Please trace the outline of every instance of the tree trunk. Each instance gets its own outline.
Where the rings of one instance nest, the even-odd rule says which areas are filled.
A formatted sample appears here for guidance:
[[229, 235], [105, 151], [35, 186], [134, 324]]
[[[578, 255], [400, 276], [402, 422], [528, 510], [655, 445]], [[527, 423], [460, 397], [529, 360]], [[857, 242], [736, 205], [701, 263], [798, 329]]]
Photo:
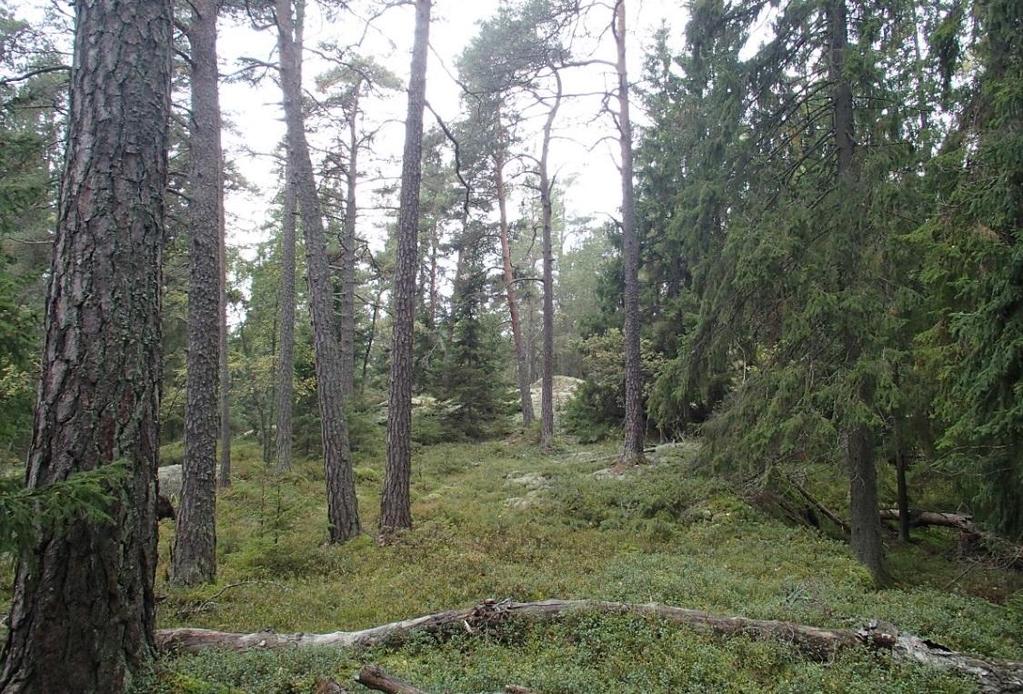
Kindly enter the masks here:
[[349, 125], [349, 158], [346, 175], [347, 182], [345, 216], [343, 228], [341, 255], [341, 330], [340, 335], [342, 359], [342, 391], [345, 397], [349, 398], [354, 395], [355, 356], [354, 352], [355, 314], [356, 228], [357, 220], [357, 196], [359, 139], [358, 135], [359, 89], [361, 84], [357, 82], [353, 89], [353, 103]]
[[498, 127], [502, 132], [502, 137], [496, 148], [494, 157], [496, 190], [500, 216], [499, 230], [502, 255], [504, 279], [516, 360], [516, 372], [523, 423], [527, 427], [531, 425], [534, 417], [525, 343], [523, 338], [515, 287], [515, 280], [510, 241], [505, 183], [503, 174], [505, 146], [500, 118], [498, 113]]
[[897, 501], [899, 516], [899, 536], [901, 541], [907, 543], [911, 542], [911, 531], [909, 502], [907, 478], [907, 457], [901, 449], [896, 453]]
[[[850, 422], [845, 433], [846, 465], [850, 483], [850, 510], [851, 544], [855, 555], [871, 573], [876, 583], [883, 586], [889, 579], [885, 566], [878, 506], [874, 435], [866, 423]], [[844, 0], [830, 0], [828, 7], [830, 31], [830, 77], [832, 81], [833, 122], [839, 184], [845, 187], [853, 187], [857, 175], [854, 166], [854, 110], [851, 87], [844, 74], [845, 54], [848, 42], [847, 8]], [[851, 331], [847, 351], [850, 364], [859, 359], [863, 349], [858, 336]], [[855, 395], [865, 403], [871, 401], [871, 390], [868, 384], [860, 384]], [[854, 225], [859, 222], [850, 216], [847, 223]]]
[[222, 153], [217, 54], [217, 18], [218, 0], [194, 0], [191, 4], [192, 18], [186, 33], [190, 46], [191, 88], [191, 129], [189, 146], [192, 168], [188, 214], [191, 235], [189, 247], [190, 278], [188, 300], [186, 402], [182, 485], [169, 578], [174, 585], [190, 585], [214, 581], [216, 574], [216, 457], [219, 428], [218, 391], [220, 372], [220, 242]]
[[624, 279], [625, 403], [624, 440], [621, 465], [634, 465], [642, 462], [645, 436], [645, 419], [643, 411], [643, 383], [640, 341], [640, 318], [638, 272], [639, 262], [639, 242], [636, 225], [632, 131], [626, 57], [626, 21], [625, 0], [617, 0], [615, 11], [615, 37], [617, 49], [618, 98], [619, 104], [619, 134], [623, 199], [622, 218]]
[[220, 188], [220, 234], [219, 243], [220, 271], [220, 323], [219, 327], [220, 347], [219, 375], [220, 443], [220, 468], [219, 483], [221, 487], [229, 487], [231, 483], [231, 433], [230, 410], [230, 370], [228, 346], [229, 333], [227, 319], [227, 265], [226, 242], [226, 216], [223, 202], [224, 184], [224, 167], [222, 158], [219, 184]]
[[392, 314], [393, 320], [387, 435], [387, 461], [381, 504], [379, 528], [382, 535], [411, 526], [410, 491], [411, 455], [411, 406], [414, 320], [420, 191], [422, 168], [422, 138], [429, 32], [432, 0], [416, 0], [416, 19], [406, 122]]
[[160, 317], [161, 271], [171, 75], [172, 11], [170, 0], [125, 3], [108, 0], [81, 0], [75, 4], [76, 24], [66, 155], [47, 296], [45, 343], [26, 482], [30, 489], [43, 488], [79, 472], [118, 463], [126, 465], [127, 479], [117, 482], [108, 524], [79, 518], [57, 532], [45, 531], [20, 558], [14, 584], [0, 688], [5, 693], [68, 691], [69, 683], [82, 692], [120, 692], [154, 648], [154, 580], [157, 557], [156, 517], [161, 345]]
[[291, 469], [293, 458], [293, 401], [296, 292], [296, 190], [294, 178], [294, 167], [288, 162], [285, 167], [285, 181], [282, 220], [282, 262], [280, 296], [279, 348], [277, 357], [276, 412], [276, 469], [280, 473]]
[[550, 180], [548, 166], [550, 145], [553, 125], [560, 106], [562, 91], [562, 81], [559, 73], [555, 70], [556, 89], [555, 100], [544, 125], [542, 150], [539, 165], [539, 179], [542, 212], [543, 284], [544, 288], [542, 338], [543, 347], [541, 397], [541, 450], [545, 453], [551, 453], [554, 448], [554, 414], [553, 391], [554, 351], [554, 308], [553, 285], [552, 232], [553, 221], [552, 184]]
[[297, 200], [301, 218], [305, 244], [310, 310], [313, 326], [317, 390], [320, 412], [328, 506], [329, 538], [331, 542], [341, 542], [356, 536], [360, 531], [354, 476], [341, 388], [341, 354], [334, 327], [332, 290], [323, 220], [310, 156], [305, 134], [305, 120], [302, 110], [301, 55], [297, 44], [290, 0], [275, 0], [281, 68], [281, 80], [287, 127], [289, 159], [294, 167]]

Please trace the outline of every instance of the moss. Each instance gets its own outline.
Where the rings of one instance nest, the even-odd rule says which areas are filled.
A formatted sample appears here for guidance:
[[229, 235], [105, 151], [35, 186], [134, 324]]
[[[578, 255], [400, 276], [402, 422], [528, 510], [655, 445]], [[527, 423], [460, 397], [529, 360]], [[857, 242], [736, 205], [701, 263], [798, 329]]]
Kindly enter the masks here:
[[[849, 628], [877, 618], [955, 648], [995, 657], [1022, 659], [1023, 607], [1020, 575], [977, 565], [949, 590], [944, 587], [968, 566], [955, 559], [952, 537], [937, 531], [915, 546], [891, 545], [891, 559], [899, 584], [877, 592], [842, 542], [809, 529], [788, 526], [750, 507], [724, 484], [691, 466], [692, 452], [614, 479], [594, 478], [613, 448], [575, 445], [556, 457], [541, 457], [528, 442], [497, 442], [480, 445], [441, 444], [416, 450], [412, 486], [415, 529], [381, 548], [367, 535], [341, 546], [327, 546], [322, 471], [319, 460], [302, 460], [280, 480], [264, 470], [256, 447], [241, 446], [235, 456], [235, 483], [218, 500], [219, 585], [185, 592], [160, 583], [160, 626], [186, 625], [231, 630], [323, 631], [360, 628], [473, 603], [487, 597], [527, 599], [587, 597], [639, 602], [654, 601], [727, 613]], [[684, 629], [634, 617], [582, 616], [546, 624], [516, 625], [490, 635], [459, 635], [445, 640], [418, 638], [398, 648], [360, 653], [300, 652], [195, 655], [163, 659], [138, 691], [308, 692], [317, 676], [347, 681], [363, 663], [374, 661], [430, 691], [497, 691], [510, 682], [548, 692], [614, 691], [968, 691], [971, 683], [866, 653], [852, 653], [826, 664], [807, 662], [783, 644], [703, 637]], [[370, 533], [375, 528], [382, 457], [359, 452], [356, 459], [363, 525]], [[513, 478], [542, 476], [531, 506], [517, 507], [505, 502], [526, 492]], [[161, 560], [166, 563], [172, 525], [161, 527]]]

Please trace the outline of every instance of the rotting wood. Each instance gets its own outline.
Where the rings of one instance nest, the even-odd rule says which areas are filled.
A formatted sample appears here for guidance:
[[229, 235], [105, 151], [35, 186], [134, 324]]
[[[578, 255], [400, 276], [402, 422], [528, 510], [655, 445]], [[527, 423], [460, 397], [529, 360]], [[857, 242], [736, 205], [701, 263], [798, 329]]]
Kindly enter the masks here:
[[259, 632], [245, 634], [186, 628], [159, 630], [156, 642], [162, 651], [199, 651], [212, 648], [237, 650], [301, 647], [360, 648], [374, 646], [418, 632], [437, 632], [449, 629], [467, 630], [471, 633], [493, 627], [509, 618], [554, 619], [571, 613], [592, 612], [648, 616], [685, 626], [701, 633], [729, 636], [742, 635], [791, 643], [807, 657], [824, 661], [839, 651], [854, 647], [865, 647], [888, 654], [896, 660], [921, 663], [975, 678], [984, 692], [1023, 691], [1023, 662], [989, 660], [955, 652], [931, 641], [900, 633], [893, 627], [873, 623], [861, 629], [829, 629], [787, 622], [715, 615], [704, 611], [657, 604], [639, 604], [586, 600], [553, 600], [520, 602], [487, 600], [471, 608], [451, 610], [356, 631], [319, 634]]
[[360, 671], [355, 681], [370, 689], [391, 694], [427, 694], [426, 692], [408, 683], [389, 674], [376, 665], [365, 665]]

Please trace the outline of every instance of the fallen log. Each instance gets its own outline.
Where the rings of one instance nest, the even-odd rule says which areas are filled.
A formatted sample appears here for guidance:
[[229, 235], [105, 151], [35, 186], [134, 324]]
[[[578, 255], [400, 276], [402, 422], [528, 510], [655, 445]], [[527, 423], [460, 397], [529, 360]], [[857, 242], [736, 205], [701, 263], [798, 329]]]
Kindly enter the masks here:
[[[921, 511], [910, 511], [910, 527], [919, 527], [932, 526], [947, 527], [977, 534], [983, 533], [974, 523], [971, 516], [963, 514]], [[896, 521], [900, 520], [900, 513], [898, 509], [882, 509], [879, 514], [882, 520]]]
[[387, 673], [376, 665], [365, 665], [360, 671], [355, 681], [370, 689], [391, 694], [427, 694], [426, 692]]
[[453, 610], [351, 632], [341, 631], [323, 634], [258, 632], [246, 634], [187, 628], [159, 630], [156, 635], [157, 645], [163, 651], [198, 651], [214, 648], [234, 650], [310, 647], [363, 648], [401, 639], [414, 632], [437, 632], [453, 628], [472, 633], [491, 628], [510, 618], [552, 619], [568, 614], [591, 611], [613, 614], [633, 614], [657, 618], [704, 633], [727, 636], [744, 635], [754, 638], [777, 640], [792, 644], [809, 658], [827, 660], [839, 651], [853, 647], [865, 647], [890, 654], [895, 659], [921, 663], [975, 677], [984, 692], [1023, 691], [1023, 662], [987, 660], [955, 652], [936, 643], [913, 636], [900, 634], [894, 627], [874, 623], [862, 629], [827, 629], [787, 622], [715, 615], [704, 611], [657, 604], [637, 604], [588, 600], [553, 600], [538, 602], [485, 601], [469, 609]]
[[[945, 527], [960, 531], [960, 553], [975, 553], [979, 545], [991, 557], [1002, 564], [1004, 568], [1023, 569], [1023, 546], [984, 530], [975, 524], [971, 515], [962, 514], [914, 510], [910, 512], [910, 527]], [[881, 520], [898, 521], [900, 517], [898, 509], [881, 509], [880, 514]]]

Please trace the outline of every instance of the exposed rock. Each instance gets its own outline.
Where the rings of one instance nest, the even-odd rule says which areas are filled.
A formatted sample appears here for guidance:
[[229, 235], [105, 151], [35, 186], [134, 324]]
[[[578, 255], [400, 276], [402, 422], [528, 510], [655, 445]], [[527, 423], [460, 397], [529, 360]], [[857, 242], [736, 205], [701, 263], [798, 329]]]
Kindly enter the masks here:
[[172, 500], [176, 500], [180, 498], [182, 483], [182, 465], [174, 465], [166, 466], [158, 468], [159, 488], [160, 494]]
[[506, 477], [506, 483], [522, 485], [531, 490], [549, 489], [551, 482], [547, 477], [539, 473], [526, 473], [522, 474], [516, 473], [512, 473]]
[[[557, 422], [564, 408], [574, 395], [577, 389], [585, 382], [581, 379], [565, 376], [556, 375], [553, 379], [552, 390], [555, 420]], [[532, 385], [530, 390], [535, 412], [538, 418], [541, 411], [542, 381], [537, 381]]]

